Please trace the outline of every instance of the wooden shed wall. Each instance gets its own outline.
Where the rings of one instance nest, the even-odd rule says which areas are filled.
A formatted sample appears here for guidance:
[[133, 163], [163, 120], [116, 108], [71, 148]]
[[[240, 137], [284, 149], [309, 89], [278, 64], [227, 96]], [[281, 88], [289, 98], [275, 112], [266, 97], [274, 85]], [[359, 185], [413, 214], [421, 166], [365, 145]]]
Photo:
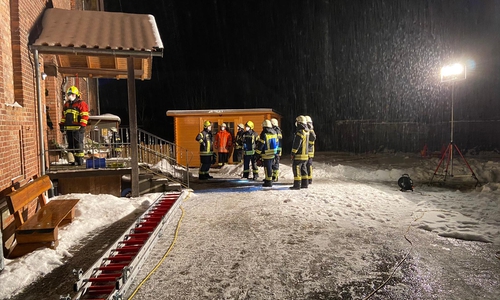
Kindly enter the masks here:
[[[192, 115], [174, 115], [174, 134], [175, 143], [179, 146], [189, 150], [194, 154], [189, 164], [190, 167], [200, 167], [199, 152], [199, 144], [195, 139], [199, 132], [203, 131], [203, 123], [207, 120], [213, 123], [212, 130], [214, 137], [221, 123], [231, 124], [231, 131], [234, 137], [237, 125], [241, 123], [244, 124], [248, 121], [252, 121], [254, 124], [254, 131], [260, 134], [262, 130], [262, 122], [266, 119], [276, 118], [281, 124], [281, 117], [279, 114], [272, 112], [233, 112], [229, 113], [214, 114], [212, 113]], [[185, 164], [178, 152], [177, 159], [180, 164]], [[229, 163], [232, 163], [232, 152]]]

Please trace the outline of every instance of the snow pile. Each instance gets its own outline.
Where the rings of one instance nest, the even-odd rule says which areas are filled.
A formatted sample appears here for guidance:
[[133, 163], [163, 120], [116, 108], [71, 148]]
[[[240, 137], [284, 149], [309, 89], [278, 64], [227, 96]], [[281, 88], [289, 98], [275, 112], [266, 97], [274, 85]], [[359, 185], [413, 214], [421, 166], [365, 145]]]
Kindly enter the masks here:
[[[290, 163], [283, 160], [279, 182], [270, 189], [263, 189], [260, 182], [251, 183], [239, 180], [242, 172], [242, 165], [227, 165], [211, 172], [216, 182], [211, 186], [210, 180], [203, 182], [208, 188], [195, 190], [190, 199], [183, 204], [188, 218], [184, 220], [178, 243], [167, 265], [171, 272], [179, 274], [169, 286], [186, 286], [191, 282], [200, 289], [213, 284], [205, 273], [212, 268], [217, 272], [227, 270], [229, 279], [237, 280], [240, 275], [254, 278], [256, 285], [269, 283], [265, 276], [293, 284], [294, 278], [287, 277], [310, 260], [314, 261], [323, 255], [325, 261], [317, 264], [328, 263], [336, 269], [323, 274], [318, 268], [317, 273], [307, 275], [339, 283], [348, 278], [361, 280], [371, 261], [384, 259], [370, 256], [378, 256], [376, 247], [384, 246], [388, 241], [403, 248], [408, 244], [401, 236], [409, 228], [414, 231], [428, 231], [444, 237], [500, 244], [500, 181], [498, 160], [477, 158], [467, 161], [483, 185], [473, 188], [475, 182], [470, 176], [462, 180], [467, 183], [473, 182], [472, 187], [427, 185], [438, 163], [439, 159], [425, 159], [411, 155], [379, 155], [362, 159], [325, 153], [314, 160], [314, 180], [309, 189], [297, 191], [289, 190], [293, 180]], [[23, 257], [6, 261], [5, 269], [0, 274], [0, 299], [6, 299], [21, 291], [25, 286], [64, 263], [72, 248], [93, 231], [116, 221], [132, 212], [141, 205], [148, 205], [160, 195], [152, 194], [136, 198], [119, 198], [107, 195], [72, 194], [57, 198], [80, 198], [74, 222], [60, 229], [60, 244], [56, 250], [40, 249]], [[300, 298], [305, 295], [294, 295], [278, 286], [269, 286], [266, 291], [260, 290], [250, 298]], [[415, 192], [401, 192], [396, 182], [402, 174], [409, 174], [415, 183]], [[470, 172], [457, 162], [454, 168], [456, 174]], [[309, 278], [307, 289], [319, 289], [314, 278]], [[238, 298], [237, 291], [228, 289], [226, 297]], [[172, 173], [172, 165], [161, 163], [154, 168], [165, 168]], [[221, 184], [226, 181], [242, 182], [229, 188]], [[222, 296], [204, 291], [205, 296], [209, 298]], [[192, 175], [197, 176], [197, 169], [191, 169]], [[283, 270], [281, 275], [275, 273], [278, 269]], [[200, 268], [202, 273], [190, 269]], [[257, 251], [261, 256], [252, 256]], [[264, 172], [260, 167], [260, 178]], [[176, 294], [166, 296], [176, 298]]]

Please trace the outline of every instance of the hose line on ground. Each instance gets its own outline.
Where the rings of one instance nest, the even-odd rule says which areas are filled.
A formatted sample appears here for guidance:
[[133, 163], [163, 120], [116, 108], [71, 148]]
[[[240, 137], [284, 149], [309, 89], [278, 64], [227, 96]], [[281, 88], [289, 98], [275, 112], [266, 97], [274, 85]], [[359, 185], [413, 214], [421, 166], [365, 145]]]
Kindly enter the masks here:
[[408, 234], [412, 226], [413, 222], [414, 222], [420, 219], [424, 216], [425, 212], [426, 211], [424, 211], [421, 216], [420, 216], [412, 221], [408, 227], [404, 235], [405, 240], [410, 244], [410, 248], [405, 255], [394, 268], [394, 269], [386, 280], [384, 280], [382, 284], [381, 284], [367, 296], [362, 300], [367, 300], [370, 298], [382, 288], [386, 285], [388, 281], [392, 278], [401, 265], [407, 258], [411, 252], [413, 248], [413, 243], [407, 238], [407, 234]]

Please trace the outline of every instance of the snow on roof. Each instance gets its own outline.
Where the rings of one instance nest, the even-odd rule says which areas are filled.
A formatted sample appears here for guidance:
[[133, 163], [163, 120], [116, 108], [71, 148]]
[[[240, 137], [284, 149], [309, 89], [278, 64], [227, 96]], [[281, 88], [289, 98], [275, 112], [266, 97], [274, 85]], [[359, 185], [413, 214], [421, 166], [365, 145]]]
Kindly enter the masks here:
[[279, 114], [271, 108], [255, 108], [253, 109], [219, 109], [197, 110], [168, 110], [166, 113], [167, 116], [193, 115], [199, 115], [214, 114], [218, 115], [223, 114], [238, 114], [243, 113], [247, 114], [252, 113], [274, 113]]
[[107, 114], [97, 115], [93, 115], [89, 116], [89, 120], [93, 120], [110, 121], [114, 121], [121, 122], [121, 121], [120, 117], [112, 114], [106, 113]]

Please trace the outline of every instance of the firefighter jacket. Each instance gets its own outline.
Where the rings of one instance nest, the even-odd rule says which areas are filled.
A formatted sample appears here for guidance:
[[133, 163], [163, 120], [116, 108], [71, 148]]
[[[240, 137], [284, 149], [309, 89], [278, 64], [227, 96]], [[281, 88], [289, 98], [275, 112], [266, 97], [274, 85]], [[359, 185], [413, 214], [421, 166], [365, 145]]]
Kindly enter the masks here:
[[278, 137], [276, 132], [271, 128], [264, 128], [259, 137], [256, 143], [256, 151], [255, 149], [256, 154], [260, 155], [262, 159], [274, 159], [277, 154], [278, 144]]
[[307, 161], [309, 157], [308, 154], [309, 137], [309, 133], [308, 129], [299, 124], [298, 126], [293, 140], [291, 153], [292, 151], [293, 160], [300, 161]]
[[232, 134], [225, 130], [220, 130], [215, 136], [214, 147], [217, 152], [220, 153], [228, 153], [230, 149], [232, 146]]
[[278, 144], [277, 151], [278, 156], [281, 156], [282, 152], [282, 133], [281, 129], [277, 126], [273, 126], [273, 130], [276, 132], [278, 140]]
[[255, 148], [256, 142], [258, 138], [258, 134], [254, 131], [251, 129], [249, 130], [244, 132], [243, 135], [243, 151], [244, 155], [254, 155], [255, 153]]
[[200, 144], [200, 156], [213, 156], [213, 152], [212, 133], [210, 132], [206, 129], [205, 129], [199, 133], [196, 138], [196, 139]]
[[244, 130], [240, 129], [237, 133], [235, 137], [234, 148], [237, 149], [243, 149], [243, 138]]
[[310, 124], [308, 125], [309, 131], [309, 135], [308, 150], [308, 154], [309, 158], [314, 158], [315, 147], [316, 135], [312, 124]]
[[83, 101], [78, 98], [74, 101], [68, 101], [64, 103], [63, 110], [63, 114], [60, 123], [61, 128], [65, 130], [78, 130], [82, 127], [86, 127], [88, 122], [89, 112], [87, 103]]

